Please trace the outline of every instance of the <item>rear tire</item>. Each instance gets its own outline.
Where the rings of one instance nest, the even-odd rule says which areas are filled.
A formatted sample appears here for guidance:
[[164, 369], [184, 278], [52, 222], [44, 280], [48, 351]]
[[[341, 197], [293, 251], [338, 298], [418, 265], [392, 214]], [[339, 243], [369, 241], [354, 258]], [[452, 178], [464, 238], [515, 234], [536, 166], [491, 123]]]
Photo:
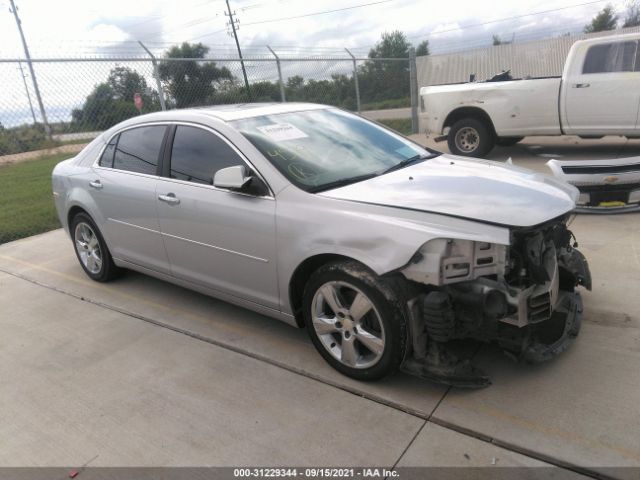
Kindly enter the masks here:
[[495, 136], [491, 128], [481, 121], [475, 118], [464, 118], [454, 123], [451, 127], [447, 139], [449, 149], [452, 154], [471, 157], [484, 157], [492, 150], [495, 144]]
[[122, 271], [114, 262], [101, 233], [89, 215], [85, 213], [78, 213], [73, 218], [71, 224], [71, 233], [75, 252], [81, 266], [85, 272], [92, 280], [100, 282], [107, 282], [117, 277]]
[[380, 278], [374, 272], [353, 260], [328, 264], [321, 267], [312, 275], [307, 284], [303, 296], [303, 312], [306, 328], [315, 347], [323, 358], [334, 368], [345, 375], [358, 380], [376, 380], [394, 373], [403, 361], [407, 347], [407, 327], [405, 310], [400, 289], [393, 279]]
[[515, 145], [519, 142], [525, 138], [523, 137], [498, 137], [496, 141], [496, 145], [504, 147], [514, 146]]

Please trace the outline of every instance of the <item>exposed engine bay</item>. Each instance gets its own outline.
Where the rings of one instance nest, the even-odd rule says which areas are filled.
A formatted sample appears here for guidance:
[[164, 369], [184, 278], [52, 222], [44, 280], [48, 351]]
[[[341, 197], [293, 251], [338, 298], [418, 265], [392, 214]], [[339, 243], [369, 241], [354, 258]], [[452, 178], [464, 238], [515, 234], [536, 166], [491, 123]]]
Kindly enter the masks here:
[[578, 334], [581, 320], [582, 302], [576, 287], [591, 289], [591, 277], [586, 259], [577, 249], [575, 238], [567, 226], [568, 215], [537, 226], [511, 229], [509, 246], [467, 241], [440, 239], [425, 244], [402, 272], [406, 278], [422, 285], [410, 304], [413, 343], [411, 356], [403, 364], [404, 371], [450, 385], [478, 387], [490, 384], [489, 378], [467, 361], [460, 361], [448, 349], [447, 342], [459, 339], [470, 339], [497, 343], [510, 357], [532, 363], [549, 360], [565, 350]]

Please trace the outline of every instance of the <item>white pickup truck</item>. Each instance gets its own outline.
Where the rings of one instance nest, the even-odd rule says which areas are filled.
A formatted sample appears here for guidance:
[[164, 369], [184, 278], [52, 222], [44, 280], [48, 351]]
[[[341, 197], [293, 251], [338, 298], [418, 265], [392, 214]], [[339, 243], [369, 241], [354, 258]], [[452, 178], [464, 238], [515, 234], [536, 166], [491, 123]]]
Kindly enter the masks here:
[[586, 138], [597, 138], [606, 135], [618, 135], [634, 138], [640, 137], [640, 126], [638, 116], [640, 100], [640, 34], [630, 34], [577, 41], [572, 47], [566, 60], [562, 77], [528, 79], [511, 79], [507, 71], [487, 81], [424, 87], [420, 91], [421, 102], [420, 111], [421, 129], [444, 140], [445, 135], [452, 153], [465, 156], [482, 157], [488, 154], [495, 145], [513, 145], [526, 136], [544, 136], [576, 135]]

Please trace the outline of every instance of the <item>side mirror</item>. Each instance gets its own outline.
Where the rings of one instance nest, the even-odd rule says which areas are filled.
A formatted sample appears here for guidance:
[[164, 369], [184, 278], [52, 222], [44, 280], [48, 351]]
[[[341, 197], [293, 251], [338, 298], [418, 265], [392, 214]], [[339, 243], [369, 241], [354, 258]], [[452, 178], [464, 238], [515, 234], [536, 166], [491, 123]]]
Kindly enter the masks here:
[[251, 181], [252, 177], [246, 175], [246, 170], [244, 166], [240, 165], [220, 169], [215, 174], [213, 183], [215, 187], [238, 190], [243, 188], [247, 183]]

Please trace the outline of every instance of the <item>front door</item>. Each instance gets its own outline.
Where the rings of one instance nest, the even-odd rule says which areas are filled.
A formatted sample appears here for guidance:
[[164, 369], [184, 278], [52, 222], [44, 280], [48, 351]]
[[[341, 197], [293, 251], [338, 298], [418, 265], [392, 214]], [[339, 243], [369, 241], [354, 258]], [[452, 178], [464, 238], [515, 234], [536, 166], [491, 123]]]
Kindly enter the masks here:
[[628, 41], [593, 45], [587, 50], [584, 65], [576, 65], [574, 71], [568, 74], [563, 85], [566, 118], [565, 133], [582, 135], [627, 134], [632, 135], [636, 131], [636, 123], [640, 101], [640, 70], [640, 64], [636, 65], [637, 41]]
[[213, 188], [213, 178], [217, 170], [234, 165], [246, 165], [240, 155], [225, 139], [208, 129], [193, 126], [177, 125], [171, 148], [170, 168], [165, 171], [166, 177], [158, 179], [157, 204], [160, 227], [174, 276], [275, 309], [279, 308], [276, 266], [275, 201], [272, 196], [255, 196]]

